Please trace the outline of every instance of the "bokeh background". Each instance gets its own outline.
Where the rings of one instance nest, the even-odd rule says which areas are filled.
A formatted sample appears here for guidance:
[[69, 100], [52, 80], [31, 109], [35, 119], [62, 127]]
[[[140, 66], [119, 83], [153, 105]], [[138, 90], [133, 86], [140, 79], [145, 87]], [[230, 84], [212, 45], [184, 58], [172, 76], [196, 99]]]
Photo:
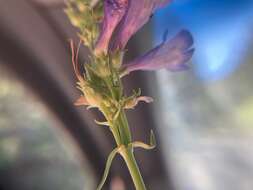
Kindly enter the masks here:
[[[171, 190], [253, 190], [253, 184], [253, 68], [253, 0], [175, 0], [171, 5], [156, 12], [149, 23], [130, 40], [126, 59], [131, 59], [145, 52], [161, 42], [164, 33], [167, 29], [169, 39], [181, 29], [185, 28], [191, 31], [194, 37], [196, 51], [191, 62], [191, 68], [188, 72], [173, 73], [163, 70], [156, 72], [137, 72], [124, 79], [127, 94], [134, 88], [142, 87], [144, 95], [154, 96], [155, 102], [151, 105], [141, 104], [135, 110], [127, 112], [135, 139], [147, 141], [150, 129], [155, 131], [159, 145], [155, 151], [136, 150], [136, 156], [148, 187], [154, 190], [166, 189]], [[95, 188], [101, 177], [106, 159], [111, 150], [115, 146], [109, 131], [105, 128], [96, 126], [92, 119], [102, 117], [95, 111], [88, 111], [83, 108], [74, 107], [73, 103], [79, 96], [79, 92], [75, 88], [75, 79], [71, 65], [68, 39], [77, 40], [77, 31], [70, 23], [64, 12], [64, 0], [0, 0], [0, 189], [7, 190], [70, 190], [89, 190]], [[104, 189], [113, 190], [132, 190], [133, 186], [127, 170], [121, 158], [117, 157], [113, 163], [108, 182]], [[85, 61], [87, 54], [86, 49], [82, 47], [80, 61]]]

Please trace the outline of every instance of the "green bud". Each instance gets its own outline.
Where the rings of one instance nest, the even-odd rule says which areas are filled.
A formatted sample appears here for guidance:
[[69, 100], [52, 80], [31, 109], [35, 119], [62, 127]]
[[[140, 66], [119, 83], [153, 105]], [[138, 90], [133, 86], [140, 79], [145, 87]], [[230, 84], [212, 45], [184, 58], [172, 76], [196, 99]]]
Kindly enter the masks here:
[[85, 96], [87, 102], [90, 106], [95, 107], [100, 107], [100, 106], [103, 101], [103, 97], [98, 93], [94, 91], [91, 87], [87, 86], [86, 86], [81, 89], [83, 93]]
[[99, 66], [98, 68], [97, 66], [97, 71], [99, 76], [103, 78], [107, 77], [111, 75], [110, 69], [106, 66]]
[[114, 68], [118, 70], [121, 66], [122, 65], [123, 53], [122, 51], [118, 50], [114, 53], [113, 52], [112, 59], [112, 64]]
[[81, 12], [88, 11], [88, 8], [86, 4], [82, 2], [77, 2], [76, 5], [79, 11]]

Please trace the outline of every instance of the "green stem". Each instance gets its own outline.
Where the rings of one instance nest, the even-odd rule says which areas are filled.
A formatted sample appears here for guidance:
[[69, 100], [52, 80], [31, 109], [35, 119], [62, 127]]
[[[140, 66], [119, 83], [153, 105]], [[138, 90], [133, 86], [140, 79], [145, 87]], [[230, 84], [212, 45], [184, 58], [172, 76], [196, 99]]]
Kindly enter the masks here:
[[126, 145], [123, 147], [125, 147], [121, 152], [121, 154], [125, 161], [131, 176], [135, 186], [136, 190], [146, 190], [146, 188], [142, 177], [136, 161], [133, 152], [133, 147], [129, 147], [129, 145], [132, 141], [131, 133], [129, 127], [127, 118], [124, 110], [121, 110], [119, 116], [116, 121], [115, 121], [117, 125], [117, 129], [119, 129], [121, 136], [120, 141], [121, 139], [121, 144]]
[[123, 143], [120, 142], [122, 142], [119, 129], [117, 125], [114, 124], [108, 116], [109, 114], [110, 116], [110, 112], [105, 106], [101, 106], [100, 109], [100, 110], [103, 114], [108, 122], [109, 120], [110, 122], [109, 121], [110, 125], [110, 129], [112, 133], [117, 145], [119, 146]]
[[126, 145], [127, 147], [128, 145], [128, 144], [132, 142], [132, 139], [130, 130], [127, 119], [126, 119], [124, 110], [122, 109], [117, 120], [118, 125], [119, 123], [119, 128], [123, 134], [124, 139], [122, 139], [122, 144]]
[[124, 128], [125, 133], [127, 137], [127, 146], [131, 141], [132, 143], [132, 138], [131, 133], [128, 122], [126, 115], [124, 110], [122, 110], [120, 114], [120, 119], [122, 123], [122, 128]]
[[117, 126], [111, 126], [111, 130], [117, 145], [119, 145], [117, 146], [121, 145], [121, 139]]
[[[146, 190], [146, 188], [142, 177], [136, 161], [133, 152], [133, 147], [128, 145], [132, 142], [131, 130], [130, 132], [130, 130], [127, 118], [125, 112], [123, 108], [121, 108], [118, 118], [114, 121], [114, 129], [119, 131], [111, 131], [114, 133], [119, 134], [120, 141], [120, 145], [125, 145], [124, 146], [124, 147], [120, 152], [121, 155], [124, 159], [129, 171], [136, 189], [137, 190]], [[121, 100], [123, 93], [123, 86], [120, 78], [118, 72], [114, 73], [113, 69], [112, 68], [111, 61], [109, 61], [109, 65], [111, 70], [111, 74], [116, 76], [117, 84], [117, 85], [114, 84], [113, 79], [112, 77], [111, 80], [107, 79], [106, 83], [111, 93], [111, 95], [114, 100], [119, 102]]]
[[136, 161], [133, 152], [133, 148], [131, 147], [129, 147], [122, 150], [121, 154], [125, 161], [127, 166], [130, 173], [135, 186], [136, 190], [146, 190], [146, 188], [142, 177]]

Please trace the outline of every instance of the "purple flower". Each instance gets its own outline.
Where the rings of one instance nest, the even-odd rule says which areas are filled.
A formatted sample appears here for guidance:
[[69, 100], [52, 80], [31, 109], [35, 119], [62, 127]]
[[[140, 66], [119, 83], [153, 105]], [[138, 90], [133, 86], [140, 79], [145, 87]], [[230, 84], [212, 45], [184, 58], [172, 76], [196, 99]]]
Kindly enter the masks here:
[[104, 17], [102, 23], [102, 27], [101, 32], [99, 36], [96, 44], [95, 53], [98, 54], [102, 52], [107, 53], [108, 47], [113, 33], [118, 24], [122, 19], [126, 12], [128, 7], [128, 0], [104, 0]]
[[183, 30], [177, 34], [174, 38], [166, 42], [164, 42], [144, 55], [134, 60], [129, 63], [124, 65], [123, 68], [124, 72], [123, 75], [127, 74], [133, 71], [140, 70], [145, 70], [149, 71], [162, 69], [165, 68], [171, 71], [178, 71], [186, 69], [190, 67], [185, 63], [190, 60], [194, 52], [194, 48], [192, 48], [193, 43], [193, 39], [191, 33], [185, 30]]
[[158, 8], [160, 8], [168, 4], [171, 0], [129, 0], [129, 6], [126, 14], [124, 18], [121, 22], [119, 26], [119, 30], [116, 36], [112, 46], [112, 50], [120, 49], [124, 49], [127, 43], [132, 36], [134, 34], [146, 23], [148, 22], [150, 18], [154, 11]]
[[[102, 23], [102, 27], [101, 32], [96, 45], [95, 50], [96, 54], [103, 52], [107, 53], [109, 46], [112, 51], [118, 49], [124, 49], [126, 44], [133, 34], [134, 34], [148, 21], [150, 17], [156, 9], [164, 6], [172, 0], [104, 0], [104, 17]], [[115, 31], [115, 38], [116, 39], [112, 40], [112, 36]], [[117, 31], [114, 30], [118, 27]]]
[[[104, 0], [104, 18], [102, 24], [102, 29], [95, 48], [95, 53], [99, 53], [103, 52], [107, 54], [108, 48], [112, 51], [124, 49], [128, 41], [131, 37], [134, 34], [147, 22], [155, 10], [168, 4], [172, 0]], [[171, 71], [179, 71], [188, 68], [187, 61], [189, 61], [193, 54], [194, 50], [192, 47], [193, 43], [193, 39], [191, 35], [188, 31], [184, 30], [177, 34], [174, 38], [167, 42], [164, 42], [144, 55], [123, 66], [123, 75], [138, 70], [156, 70], [166, 68]], [[112, 39], [112, 35], [114, 35], [114, 39]]]

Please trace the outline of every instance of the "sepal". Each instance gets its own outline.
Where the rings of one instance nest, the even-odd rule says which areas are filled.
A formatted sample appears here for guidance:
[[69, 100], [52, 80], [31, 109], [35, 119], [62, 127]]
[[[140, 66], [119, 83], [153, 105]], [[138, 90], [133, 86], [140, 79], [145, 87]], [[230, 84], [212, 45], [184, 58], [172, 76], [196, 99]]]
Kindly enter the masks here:
[[149, 103], [153, 102], [153, 98], [152, 97], [144, 96], [140, 96], [141, 92], [140, 88], [137, 92], [135, 90], [133, 94], [133, 95], [129, 97], [124, 100], [123, 101], [123, 105], [124, 109], [134, 109], [138, 104], [138, 103], [142, 101], [143, 102]]
[[145, 96], [141, 96], [133, 99], [131, 99], [127, 102], [126, 103], [124, 108], [127, 109], [134, 109], [135, 107], [136, 106], [137, 106], [140, 101], [147, 102], [145, 103], [149, 103], [153, 102], [153, 98], [151, 97]]
[[98, 125], [105, 126], [109, 126], [110, 128], [110, 125], [107, 121], [103, 122], [102, 122], [95, 120], [93, 121]]

